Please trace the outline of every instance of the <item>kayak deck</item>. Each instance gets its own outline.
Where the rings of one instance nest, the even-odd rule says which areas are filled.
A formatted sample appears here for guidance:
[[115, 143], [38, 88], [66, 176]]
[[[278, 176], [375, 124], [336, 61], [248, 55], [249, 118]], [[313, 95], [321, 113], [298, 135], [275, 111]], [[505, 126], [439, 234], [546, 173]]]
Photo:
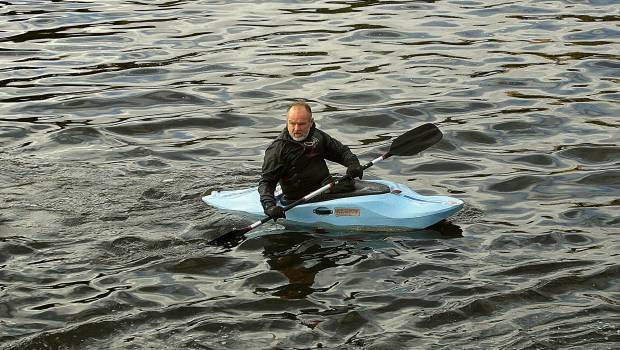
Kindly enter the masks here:
[[[356, 191], [348, 193], [326, 194], [326, 200], [301, 204], [291, 209], [286, 212], [286, 219], [277, 221], [285, 225], [304, 226], [310, 226], [314, 228], [344, 228], [358, 230], [385, 230], [424, 229], [452, 215], [460, 210], [464, 204], [461, 200], [446, 196], [423, 196], [413, 191], [404, 185], [380, 180], [356, 181]], [[205, 203], [222, 210], [244, 214], [254, 219], [264, 217], [263, 209], [260, 203], [257, 187], [247, 189], [227, 191], [215, 191], [202, 198]]]

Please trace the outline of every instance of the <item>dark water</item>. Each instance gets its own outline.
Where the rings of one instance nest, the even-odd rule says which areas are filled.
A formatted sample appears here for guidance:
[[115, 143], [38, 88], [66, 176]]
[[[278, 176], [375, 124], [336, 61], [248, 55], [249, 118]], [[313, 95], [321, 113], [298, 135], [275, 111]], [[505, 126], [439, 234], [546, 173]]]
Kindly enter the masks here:
[[[1, 1], [0, 50], [0, 348], [7, 349], [431, 349], [617, 349], [620, 345], [620, 145], [620, 37], [618, 4], [614, 1], [291, 1], [269, 2], [209, 1], [28, 1]], [[318, 125], [351, 147], [364, 162], [378, 156], [392, 138], [424, 122], [435, 122], [445, 134], [443, 142], [416, 157], [390, 159], [369, 170], [365, 176], [404, 183], [424, 194], [448, 194], [466, 201], [467, 207], [450, 221], [451, 234], [442, 229], [401, 234], [291, 231], [270, 224], [257, 229], [254, 237], [232, 251], [204, 245], [207, 240], [248, 221], [207, 208], [199, 198], [210, 191], [253, 186], [257, 182], [264, 149], [282, 128], [285, 105], [294, 97], [305, 97], [313, 104]]]

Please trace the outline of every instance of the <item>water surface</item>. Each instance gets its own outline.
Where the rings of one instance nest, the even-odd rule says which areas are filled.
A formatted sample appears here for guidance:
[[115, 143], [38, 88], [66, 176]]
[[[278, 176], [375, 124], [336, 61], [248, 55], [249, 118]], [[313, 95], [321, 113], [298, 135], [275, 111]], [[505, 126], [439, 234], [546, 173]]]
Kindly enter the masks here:
[[[0, 109], [0, 349], [145, 349], [169, 347], [191, 349], [385, 349], [615, 349], [620, 345], [619, 183], [620, 17], [615, 1], [272, 1], [31, 1], [0, 3]], [[404, 183], [423, 194], [451, 195], [467, 202], [466, 208], [443, 227], [409, 233], [295, 231], [271, 224], [258, 228], [251, 238], [233, 250], [207, 246], [205, 242], [249, 220], [206, 207], [199, 197], [216, 190], [256, 186], [264, 150], [282, 129], [286, 104], [299, 96], [310, 100], [318, 126], [351, 147], [363, 162], [377, 157], [397, 135], [428, 121], [437, 124], [445, 135], [439, 144], [415, 157], [394, 157], [368, 170], [364, 176]]]

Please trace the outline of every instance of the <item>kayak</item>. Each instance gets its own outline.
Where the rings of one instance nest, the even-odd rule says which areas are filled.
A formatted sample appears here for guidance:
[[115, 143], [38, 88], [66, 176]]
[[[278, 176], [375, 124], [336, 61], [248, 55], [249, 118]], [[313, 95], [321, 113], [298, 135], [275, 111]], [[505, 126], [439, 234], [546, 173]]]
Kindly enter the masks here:
[[[343, 193], [326, 193], [321, 196], [321, 200], [297, 205], [286, 211], [286, 218], [277, 221], [286, 226], [300, 226], [327, 229], [333, 228], [357, 230], [402, 230], [423, 229], [449, 217], [463, 208], [463, 201], [449, 196], [426, 196], [418, 194], [405, 185], [382, 180], [355, 180], [355, 191]], [[245, 189], [224, 191], [214, 191], [201, 199], [207, 204], [224, 211], [237, 213], [253, 218], [265, 218], [257, 187]], [[279, 205], [284, 206], [281, 194], [276, 196]]]

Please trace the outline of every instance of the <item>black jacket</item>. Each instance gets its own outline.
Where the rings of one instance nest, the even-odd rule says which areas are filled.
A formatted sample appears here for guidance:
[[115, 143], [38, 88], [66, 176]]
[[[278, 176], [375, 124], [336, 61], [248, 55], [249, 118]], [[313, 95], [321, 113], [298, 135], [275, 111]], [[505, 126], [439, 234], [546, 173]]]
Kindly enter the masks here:
[[321, 187], [321, 182], [330, 175], [325, 159], [338, 163], [347, 167], [351, 165], [359, 165], [359, 161], [349, 148], [319, 129], [313, 124], [307, 138], [303, 141], [296, 141], [291, 138], [286, 127], [267, 149], [265, 153], [261, 177], [258, 188], [261, 204], [265, 209], [275, 204], [274, 190], [279, 181], [284, 195], [289, 199], [298, 199]]

